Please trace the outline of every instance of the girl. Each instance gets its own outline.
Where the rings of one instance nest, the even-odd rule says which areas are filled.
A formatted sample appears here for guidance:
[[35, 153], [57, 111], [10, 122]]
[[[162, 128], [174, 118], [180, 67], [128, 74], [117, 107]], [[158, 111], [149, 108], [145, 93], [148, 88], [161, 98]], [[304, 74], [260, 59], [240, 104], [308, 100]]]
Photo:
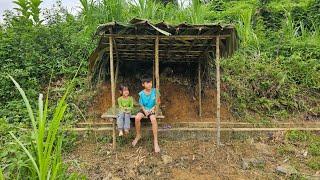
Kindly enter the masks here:
[[119, 132], [119, 136], [123, 136], [123, 129], [125, 133], [125, 134], [129, 134], [130, 124], [131, 111], [133, 107], [133, 99], [130, 95], [129, 97], [129, 90], [128, 86], [124, 85], [121, 85], [120, 88], [121, 95], [118, 99], [119, 112], [117, 120], [117, 124]]

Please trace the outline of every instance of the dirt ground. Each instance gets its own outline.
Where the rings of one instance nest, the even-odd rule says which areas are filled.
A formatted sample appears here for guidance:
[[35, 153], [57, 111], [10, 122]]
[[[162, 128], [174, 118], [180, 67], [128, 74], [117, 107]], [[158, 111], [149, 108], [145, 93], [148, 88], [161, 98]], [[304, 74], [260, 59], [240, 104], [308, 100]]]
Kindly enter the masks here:
[[[202, 118], [199, 118], [198, 113], [198, 98], [193, 94], [198, 94], [198, 92], [193, 92], [195, 88], [191, 88], [187, 86], [183, 85], [175, 84], [167, 81], [163, 81], [161, 85], [161, 108], [164, 115], [166, 118], [162, 121], [167, 122], [179, 122], [194, 121], [195, 117], [199, 121], [213, 121], [216, 113], [216, 93], [213, 89], [205, 88], [202, 94]], [[111, 91], [110, 86], [107, 82], [98, 87], [96, 96], [95, 96], [91, 107], [89, 107], [88, 112], [89, 116], [94, 119], [98, 119], [106, 110], [111, 107]], [[130, 88], [130, 93], [138, 102], [138, 92], [142, 90], [142, 87], [134, 83], [129, 84]], [[232, 116], [229, 112], [227, 106], [222, 104], [221, 111], [221, 115], [224, 121], [232, 121]], [[116, 98], [120, 96], [117, 90]]]
[[[298, 146], [294, 148], [292, 153], [286, 154], [279, 153], [279, 148], [284, 144], [282, 137], [262, 140], [262, 136], [257, 139], [236, 137], [221, 147], [217, 147], [212, 140], [203, 140], [199, 139], [189, 140], [170, 140], [164, 138], [160, 138], [161, 154], [155, 155], [152, 151], [152, 141], [149, 137], [145, 137], [135, 148], [131, 147], [130, 143], [133, 137], [118, 139], [118, 148], [113, 152], [109, 136], [99, 136], [101, 137], [89, 138], [85, 141], [79, 141], [79, 143], [72, 152], [65, 154], [64, 161], [70, 165], [68, 171], [81, 173], [85, 175], [90, 179], [195, 179], [199, 180], [204, 179], [286, 179], [293, 178], [300, 179], [302, 175], [311, 179], [319, 179], [320, 171], [317, 172], [307, 167], [306, 162], [310, 156], [303, 156], [303, 147]], [[292, 166], [299, 172], [295, 175], [286, 174], [276, 171], [277, 166]]]

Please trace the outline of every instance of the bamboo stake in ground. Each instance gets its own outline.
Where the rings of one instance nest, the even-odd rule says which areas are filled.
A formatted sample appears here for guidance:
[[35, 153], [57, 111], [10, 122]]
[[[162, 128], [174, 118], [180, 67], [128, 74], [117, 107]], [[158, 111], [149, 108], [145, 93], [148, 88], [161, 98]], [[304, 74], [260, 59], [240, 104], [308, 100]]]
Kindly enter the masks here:
[[216, 75], [217, 93], [217, 109], [216, 114], [217, 132], [217, 138], [216, 136], [217, 145], [221, 145], [220, 138], [220, 46], [220, 40], [219, 35], [216, 39]]
[[202, 102], [201, 91], [202, 91], [201, 82], [201, 64], [199, 60], [198, 67], [198, 89], [199, 93], [198, 91], [199, 95], [198, 93], [199, 103], [199, 115], [201, 118], [202, 114], [202, 104], [201, 106]]
[[[114, 116], [115, 112], [115, 84], [114, 71], [114, 67], [113, 50], [113, 39], [110, 35], [109, 40], [109, 45], [110, 51], [109, 49], [110, 56], [109, 54], [110, 64], [110, 71], [111, 89], [112, 107], [112, 113]], [[113, 147], [115, 150], [116, 146], [116, 127], [115, 120], [113, 117]]]
[[[159, 91], [160, 82], [159, 75], [159, 37], [157, 36], [155, 40], [155, 72], [156, 86], [156, 90]], [[156, 115], [158, 115], [159, 110], [159, 106], [158, 101], [159, 95], [157, 91], [156, 95], [156, 99], [157, 103], [156, 108]]]

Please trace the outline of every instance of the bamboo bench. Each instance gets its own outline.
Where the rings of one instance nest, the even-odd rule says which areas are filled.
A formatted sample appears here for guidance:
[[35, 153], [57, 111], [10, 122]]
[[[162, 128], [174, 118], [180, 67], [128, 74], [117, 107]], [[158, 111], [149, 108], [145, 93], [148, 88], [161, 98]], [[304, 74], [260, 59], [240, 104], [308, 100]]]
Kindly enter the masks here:
[[[101, 118], [106, 119], [111, 119], [109, 118], [116, 119], [117, 117], [117, 115], [119, 111], [117, 107], [114, 114], [112, 111], [112, 108], [109, 108], [106, 112], [101, 115]], [[137, 108], [134, 108], [132, 111], [132, 113], [130, 118], [133, 119], [134, 119], [136, 115], [139, 111], [141, 109]], [[161, 108], [156, 116], [157, 119], [163, 119], [166, 117], [164, 116], [163, 115], [161, 110]], [[147, 117], [144, 117], [144, 119], [147, 119]]]
[[[101, 115], [101, 118], [108, 119], [112, 120], [112, 124], [113, 128], [112, 127], [113, 134], [112, 132], [113, 142], [113, 147], [115, 150], [116, 146], [116, 125], [117, 115], [119, 111], [119, 109], [118, 108], [112, 109], [114, 108], [109, 108], [106, 112]], [[130, 119], [131, 118], [135, 118], [136, 114], [140, 111], [140, 108], [138, 107], [134, 107], [132, 111]], [[156, 114], [156, 119], [162, 119], [165, 117], [162, 114], [162, 112], [159, 107], [159, 111], [157, 115]], [[147, 117], [142, 118], [145, 119], [147, 119]]]

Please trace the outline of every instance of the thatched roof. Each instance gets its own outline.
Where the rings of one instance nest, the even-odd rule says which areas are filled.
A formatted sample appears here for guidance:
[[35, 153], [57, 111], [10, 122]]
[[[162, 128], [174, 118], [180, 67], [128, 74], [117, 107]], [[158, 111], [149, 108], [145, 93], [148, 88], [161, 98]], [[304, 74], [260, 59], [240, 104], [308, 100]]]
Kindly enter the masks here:
[[215, 40], [218, 35], [221, 40], [221, 48], [222, 55], [232, 54], [236, 48], [236, 31], [234, 25], [224, 24], [226, 25], [218, 24], [191, 25], [185, 23], [177, 25], [170, 25], [163, 22], [154, 24], [146, 20], [137, 19], [133, 19], [128, 23], [111, 22], [101, 25], [97, 28], [96, 35], [101, 38], [97, 47], [90, 57], [90, 68], [92, 68], [97, 58], [101, 57], [101, 52], [105, 52], [108, 53], [109, 41], [108, 37], [112, 36], [114, 40], [114, 56], [121, 61], [150, 61], [154, 60], [155, 38], [159, 37], [159, 62], [165, 61], [168, 62], [172, 61], [177, 62], [197, 62], [200, 60], [204, 59], [204, 55], [211, 52], [214, 52]]
[[101, 25], [97, 28], [96, 35], [112, 34], [125, 35], [163, 35], [167, 36], [174, 35], [207, 35], [228, 34], [236, 28], [233, 25], [227, 24], [212, 24], [192, 25], [185, 23], [177, 25], [176, 26], [168, 24], [164, 22], [159, 22], [161, 23], [154, 24], [148, 21], [134, 18], [128, 23], [111, 22]]

